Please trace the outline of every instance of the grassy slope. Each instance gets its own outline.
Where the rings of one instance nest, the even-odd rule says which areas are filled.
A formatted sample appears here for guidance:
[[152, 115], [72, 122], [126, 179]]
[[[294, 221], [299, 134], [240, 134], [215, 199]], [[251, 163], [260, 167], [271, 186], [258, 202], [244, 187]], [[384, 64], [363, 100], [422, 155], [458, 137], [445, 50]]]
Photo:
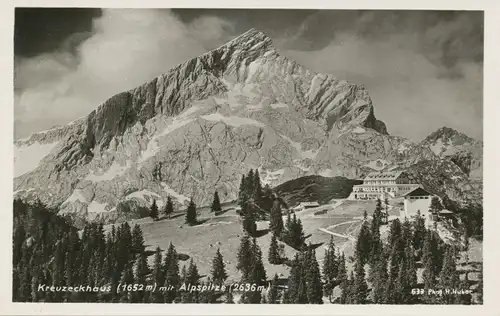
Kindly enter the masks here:
[[[230, 210], [218, 216], [211, 213], [206, 209], [201, 209], [198, 217], [201, 224], [191, 227], [184, 224], [184, 213], [174, 214], [174, 219], [164, 219], [154, 222], [148, 218], [130, 221], [132, 227], [136, 222], [141, 226], [148, 250], [154, 250], [158, 245], [164, 252], [171, 241], [175, 245], [179, 253], [186, 254], [194, 259], [202, 275], [209, 275], [212, 261], [218, 247], [224, 257], [229, 278], [228, 283], [240, 280], [240, 275], [236, 268], [237, 261], [236, 257], [242, 234], [242, 227], [240, 219], [234, 210]], [[327, 243], [332, 235], [319, 229], [321, 228], [341, 234], [356, 235], [360, 222], [359, 218], [366, 209], [370, 214], [374, 207], [374, 201], [347, 201], [341, 200], [323, 207], [329, 207], [326, 213], [319, 215], [313, 215], [320, 209], [312, 209], [297, 213], [298, 218], [301, 218], [306, 235], [312, 234], [308, 241], [314, 244]], [[281, 273], [286, 277], [290, 269], [284, 265], [272, 265], [268, 263], [267, 257], [271, 236], [269, 233], [257, 239], [258, 243], [262, 250], [264, 263], [269, 279], [276, 273]], [[347, 256], [352, 255], [352, 240], [334, 235], [335, 244], [344, 250]], [[293, 258], [295, 250], [285, 245], [285, 252], [288, 258]], [[317, 258], [320, 262], [325, 254], [323, 248], [319, 247], [316, 252]], [[268, 228], [268, 222], [258, 222], [258, 230]], [[153, 256], [149, 256], [150, 264]], [[110, 230], [110, 225], [105, 228]]]

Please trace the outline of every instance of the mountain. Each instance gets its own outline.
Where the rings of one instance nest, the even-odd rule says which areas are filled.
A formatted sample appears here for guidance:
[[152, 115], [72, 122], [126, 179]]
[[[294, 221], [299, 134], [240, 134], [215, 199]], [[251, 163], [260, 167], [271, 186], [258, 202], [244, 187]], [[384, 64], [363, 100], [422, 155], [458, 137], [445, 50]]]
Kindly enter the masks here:
[[438, 156], [448, 158], [473, 180], [482, 180], [483, 142], [475, 140], [462, 133], [447, 127], [442, 127], [428, 136], [422, 141], [422, 145], [427, 146]]
[[[341, 176], [353, 179], [361, 178], [372, 170], [406, 168], [424, 161], [440, 162], [441, 158], [426, 145], [388, 134], [385, 124], [376, 118], [371, 98], [363, 86], [311, 71], [277, 52], [270, 38], [260, 31], [252, 29], [220, 47], [177, 66], [139, 87], [113, 96], [88, 115], [65, 126], [34, 134], [27, 138], [15, 141], [15, 164], [14, 195], [25, 200], [38, 199], [49, 206], [79, 218], [112, 222], [143, 216], [146, 208], [155, 199], [160, 207], [169, 195], [181, 206], [192, 198], [198, 206], [209, 205], [216, 189], [223, 203], [236, 199], [242, 174], [258, 167], [262, 181], [273, 186], [308, 175]], [[462, 171], [461, 179], [469, 181]]]
[[327, 203], [333, 199], [338, 199], [347, 198], [352, 191], [352, 187], [362, 183], [362, 181], [356, 180], [351, 180], [344, 177], [335, 177], [331, 178], [315, 175], [311, 175], [291, 180], [277, 186], [274, 190], [286, 203], [288, 207], [293, 207], [302, 202], [314, 202], [316, 201], [321, 204]]

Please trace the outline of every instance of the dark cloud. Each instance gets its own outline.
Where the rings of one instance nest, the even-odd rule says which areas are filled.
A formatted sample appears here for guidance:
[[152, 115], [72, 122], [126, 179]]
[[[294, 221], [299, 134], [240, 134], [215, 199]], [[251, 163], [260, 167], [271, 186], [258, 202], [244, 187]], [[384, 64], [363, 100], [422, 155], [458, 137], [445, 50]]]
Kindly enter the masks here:
[[[466, 11], [379, 11], [339, 10], [243, 10], [227, 9], [121, 10], [57, 11], [28, 9], [38, 14], [29, 26], [26, 19], [34, 13], [16, 13], [16, 105], [16, 135], [22, 135], [57, 124], [62, 124], [84, 115], [112, 94], [131, 88], [160, 74], [177, 64], [216, 47], [250, 28], [260, 29], [271, 37], [279, 51], [313, 70], [324, 72], [365, 85], [373, 98], [377, 117], [387, 122], [391, 133], [418, 140], [443, 125], [454, 127], [476, 138], [482, 138], [482, 97], [483, 13]], [[55, 17], [63, 12], [64, 17]]]

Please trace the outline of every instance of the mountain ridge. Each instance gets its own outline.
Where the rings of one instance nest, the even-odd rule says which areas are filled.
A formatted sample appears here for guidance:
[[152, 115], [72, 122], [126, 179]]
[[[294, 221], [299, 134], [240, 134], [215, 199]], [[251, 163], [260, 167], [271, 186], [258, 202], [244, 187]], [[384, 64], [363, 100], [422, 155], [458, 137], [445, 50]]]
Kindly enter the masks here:
[[270, 38], [258, 30], [252, 29], [220, 47], [180, 64], [141, 86], [112, 96], [87, 116], [62, 127], [34, 134], [26, 139], [15, 141], [15, 195], [27, 199], [37, 198], [50, 206], [58, 206], [63, 213], [76, 214], [81, 217], [108, 221], [133, 216], [134, 210], [158, 199], [160, 207], [167, 195], [173, 196], [181, 206], [192, 197], [199, 206], [209, 203], [214, 190], [218, 190], [223, 202], [235, 199], [241, 174], [252, 168], [260, 170], [264, 182], [273, 186], [298, 177], [314, 174], [332, 176], [361, 177], [372, 169], [370, 164], [376, 160], [387, 160], [392, 167], [407, 167], [422, 160], [439, 159], [427, 146], [389, 135], [384, 123], [376, 119], [371, 98], [364, 87], [311, 71], [276, 51]]

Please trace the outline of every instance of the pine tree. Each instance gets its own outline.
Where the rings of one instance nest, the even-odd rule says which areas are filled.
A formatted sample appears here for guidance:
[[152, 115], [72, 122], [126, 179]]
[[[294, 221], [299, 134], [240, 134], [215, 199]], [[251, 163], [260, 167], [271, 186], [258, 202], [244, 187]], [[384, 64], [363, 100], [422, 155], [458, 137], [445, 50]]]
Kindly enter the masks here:
[[[141, 252], [136, 260], [135, 266], [134, 277], [135, 283], [140, 284], [146, 284], [146, 278], [150, 271], [148, 266], [147, 259], [145, 252]], [[137, 303], [146, 302], [146, 293], [142, 291], [135, 291], [132, 296], [132, 302]]]
[[416, 251], [420, 254], [422, 250], [423, 247], [426, 234], [425, 220], [418, 209], [417, 213], [415, 220], [413, 222], [413, 246]]
[[277, 236], [281, 236], [284, 227], [282, 216], [281, 203], [276, 199], [273, 204], [271, 211], [270, 218], [270, 222], [269, 226], [270, 230], [274, 232]]
[[316, 257], [315, 252], [310, 245], [307, 255], [308, 257], [306, 268], [305, 266], [306, 271], [306, 275], [307, 293], [308, 303], [313, 304], [323, 304], [323, 298], [322, 300], [323, 294], [322, 287], [321, 276], [318, 263]]
[[251, 168], [247, 175], [246, 180], [245, 190], [248, 197], [248, 199], [252, 199], [252, 201], [254, 197], [253, 195], [255, 187], [255, 180], [253, 168], [252, 170]]
[[164, 213], [166, 217], [170, 219], [171, 217], [171, 213], [172, 215], [174, 211], [174, 207], [173, 202], [171, 196], [168, 196], [167, 199], [167, 201], [164, 207]]
[[289, 226], [289, 230], [287, 227], [287, 237], [285, 241], [286, 242], [292, 247], [296, 249], [301, 249], [304, 244], [304, 234], [302, 224], [300, 219], [297, 219], [296, 214], [294, 213], [290, 223]]
[[197, 214], [196, 205], [191, 198], [189, 205], [187, 209], [185, 222], [190, 225], [195, 225], [197, 222]]
[[381, 253], [377, 256], [376, 265], [373, 269], [373, 273], [372, 288], [372, 299], [374, 304], [380, 304], [385, 302], [385, 298], [384, 294], [388, 278], [389, 277], [387, 269], [387, 260], [385, 256]]
[[295, 253], [295, 256], [291, 264], [291, 268], [288, 280], [288, 288], [285, 299], [285, 303], [296, 303], [299, 292], [299, 286], [302, 278], [301, 263], [299, 259], [299, 255]]
[[[164, 276], [162, 262], [162, 255], [161, 250], [159, 246], [158, 245], [155, 251], [154, 260], [152, 270], [152, 279], [155, 284], [160, 285], [164, 284]], [[155, 291], [152, 295], [152, 302], [155, 303], [163, 302], [163, 295], [164, 294], [159, 291]]]
[[363, 265], [367, 262], [372, 250], [371, 247], [371, 238], [370, 229], [366, 220], [365, 220], [362, 225], [356, 241], [355, 251], [355, 255], [360, 261]]
[[215, 213], [216, 214], [220, 213], [222, 210], [222, 209], [218, 193], [219, 192], [215, 191], [212, 204], [211, 205], [211, 211]]
[[248, 199], [246, 188], [247, 181], [244, 174], [242, 177], [239, 189], [238, 199], [238, 203], [241, 208], [242, 210], [244, 206], [247, 203]]
[[268, 259], [269, 263], [274, 264], [281, 264], [282, 259], [280, 257], [278, 245], [277, 241], [276, 234], [273, 232], [269, 249], [268, 255]]
[[353, 291], [355, 298], [355, 303], [358, 304], [367, 304], [368, 288], [365, 278], [365, 273], [364, 264], [359, 258], [356, 262], [355, 267], [355, 275]]
[[176, 250], [173, 244], [171, 242], [164, 259], [164, 270], [163, 274], [165, 275], [165, 285], [166, 287], [170, 286], [174, 289], [164, 292], [164, 301], [167, 303], [172, 303], [176, 299], [177, 293], [177, 289], [179, 288], [181, 281], [179, 274], [179, 270], [178, 257]]
[[242, 210], [243, 218], [243, 230], [247, 233], [252, 237], [256, 235], [257, 229], [255, 215], [254, 210], [252, 206], [254, 204], [250, 203], [246, 203], [243, 208]]
[[135, 223], [132, 233], [132, 250], [135, 254], [139, 254], [143, 252], [144, 252], [145, 248], [144, 243], [143, 233], [139, 225]]
[[270, 286], [268, 294], [268, 303], [271, 304], [279, 304], [279, 298], [278, 283], [279, 281], [278, 276], [279, 275], [275, 274]]
[[402, 231], [401, 230], [401, 223], [399, 219], [396, 219], [391, 222], [391, 224], [388, 239], [388, 243], [390, 247], [391, 250], [396, 240], [400, 238], [401, 236]]
[[221, 254], [219, 249], [218, 248], [215, 256], [212, 262], [212, 269], [211, 271], [213, 283], [221, 286], [228, 277], [226, 272], [222, 254]]
[[234, 304], [234, 300], [231, 289], [227, 289], [226, 291], [226, 295], [225, 302], [227, 304]]
[[154, 220], [158, 220], [158, 207], [156, 203], [156, 200], [153, 200], [153, 202], [150, 208], [149, 216]]
[[338, 270], [338, 263], [335, 252], [335, 247], [333, 239], [333, 236], [331, 236], [330, 241], [328, 247], [325, 251], [325, 254], [323, 262], [323, 273], [324, 293], [329, 299], [331, 303], [332, 301], [333, 291], [337, 284]]
[[246, 279], [249, 277], [253, 264], [253, 260], [251, 244], [249, 236], [245, 234], [241, 239], [240, 244], [238, 251], [237, 257], [238, 261], [236, 268], [242, 273], [242, 279]]
[[262, 205], [262, 201], [263, 193], [262, 186], [258, 169], [256, 169], [254, 174], [253, 183], [253, 198], [256, 204], [260, 206]]
[[125, 291], [122, 290], [120, 294], [120, 302], [124, 303], [133, 301], [132, 300], [132, 296], [133, 292], [132, 291], [128, 291], [128, 285], [133, 285], [134, 283], [134, 276], [132, 270], [132, 266], [131, 264], [127, 264], [122, 275], [122, 277], [120, 281], [120, 286], [124, 285]]
[[338, 267], [338, 277], [340, 288], [342, 292], [340, 299], [340, 303], [343, 304], [347, 304], [348, 302], [349, 290], [350, 292], [347, 270], [346, 266], [345, 257], [343, 253], [340, 257]]
[[[440, 274], [439, 283], [440, 288], [445, 289], [458, 289], [460, 280], [459, 279], [459, 275], [456, 269], [456, 260], [455, 253], [452, 247], [448, 246], [446, 251], [445, 256], [443, 267]], [[451, 304], [455, 303], [456, 295], [452, 294], [448, 294], [444, 293], [442, 297], [442, 302], [445, 304]]]
[[[195, 286], [199, 284], [201, 276], [199, 274], [198, 269], [196, 265], [193, 260], [192, 258], [189, 263], [189, 266], [187, 270], [186, 277], [186, 283], [192, 285], [190, 286]], [[186, 292], [183, 298], [183, 302], [186, 303], [197, 303], [198, 301], [198, 293], [192, 293]]]

